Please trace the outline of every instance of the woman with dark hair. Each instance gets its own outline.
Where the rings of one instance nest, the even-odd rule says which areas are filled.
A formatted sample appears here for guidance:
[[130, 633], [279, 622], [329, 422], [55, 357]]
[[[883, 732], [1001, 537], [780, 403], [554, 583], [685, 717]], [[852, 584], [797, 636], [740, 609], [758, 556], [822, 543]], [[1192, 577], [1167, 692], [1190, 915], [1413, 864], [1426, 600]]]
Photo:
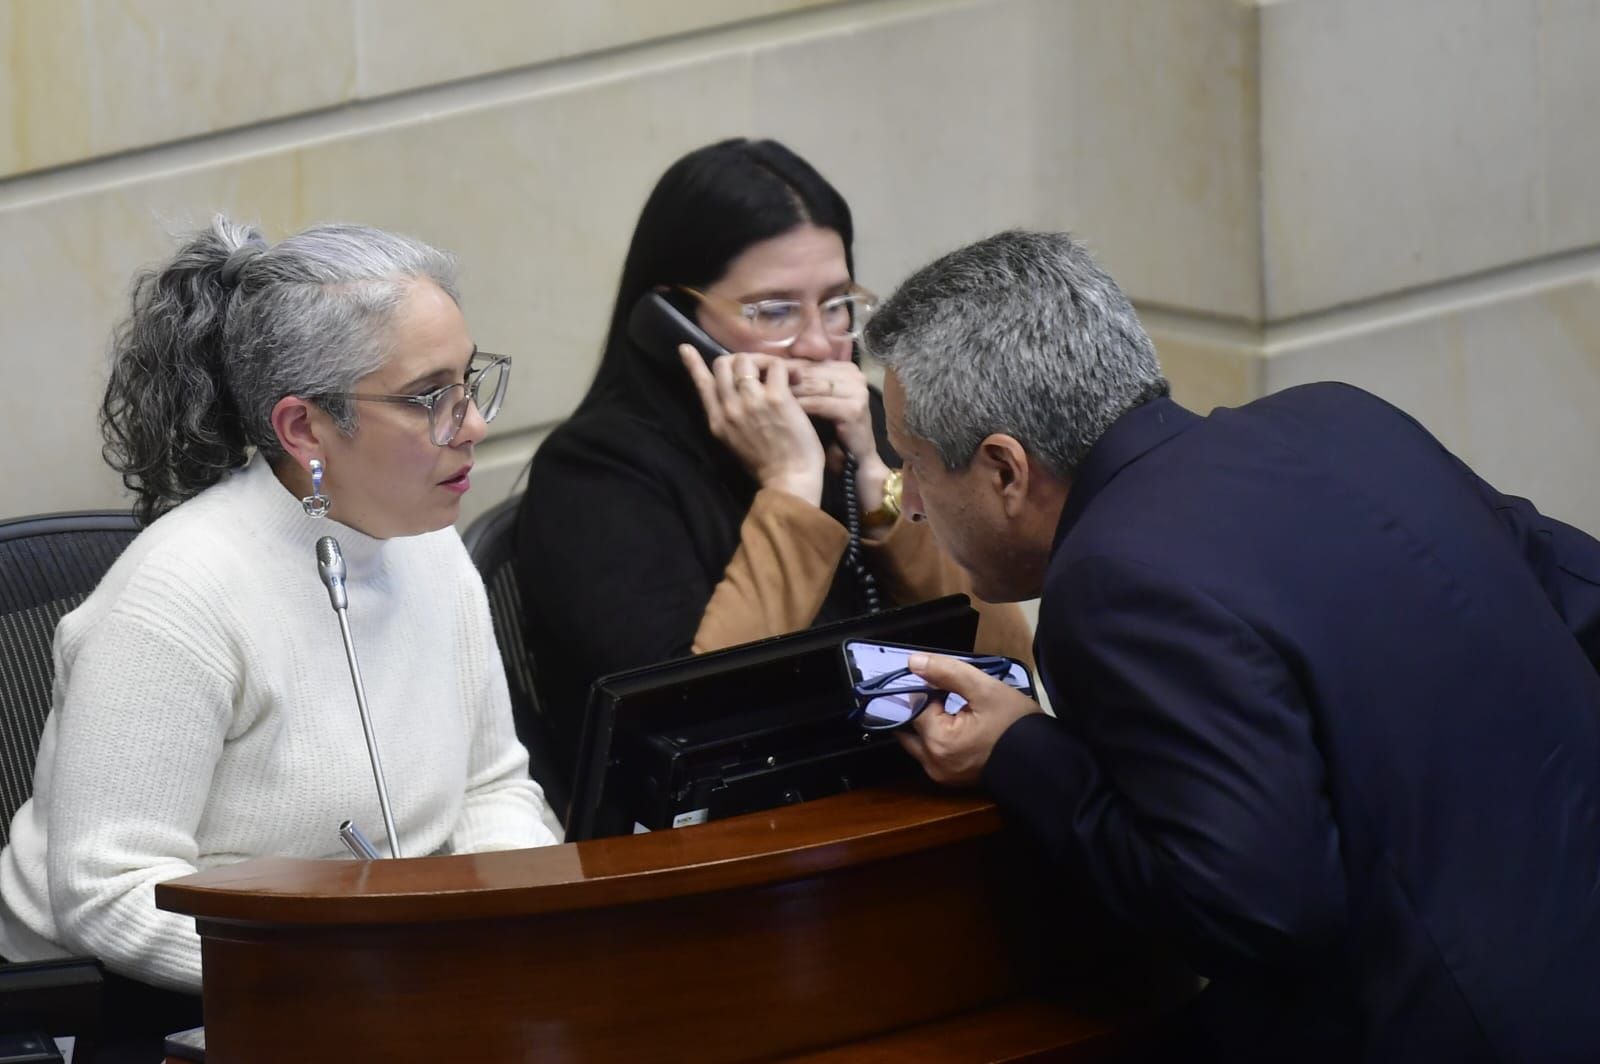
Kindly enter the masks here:
[[[897, 519], [896, 457], [883, 441], [882, 404], [855, 361], [855, 340], [877, 298], [854, 282], [851, 214], [841, 195], [809, 164], [777, 142], [737, 139], [695, 150], [668, 168], [645, 204], [629, 248], [598, 374], [576, 412], [544, 441], [533, 461], [518, 525], [518, 564], [544, 715], [564, 764], [575, 762], [588, 687], [609, 671], [700, 653], [969, 588], [964, 575], [935, 545], [926, 527]], [[731, 354], [708, 364], [692, 349], [646, 349], [629, 336], [629, 318], [640, 298], [657, 290]], [[979, 649], [1028, 658], [1030, 634], [1017, 607], [980, 604]]]
[[509, 360], [478, 353], [457, 303], [453, 260], [413, 239], [355, 226], [319, 226], [270, 246], [257, 232], [220, 218], [135, 282], [131, 313], [117, 333], [102, 415], [107, 458], [137, 495], [137, 512], [148, 525], [56, 633], [54, 696], [38, 756], [33, 798], [17, 812], [0, 864], [0, 954], [18, 961], [91, 953], [108, 967], [107, 1027], [147, 1035], [148, 1060], [160, 1059], [160, 1033], [198, 1024], [201, 948], [192, 919], [155, 908], [156, 883], [258, 855], [341, 858], [338, 824], [350, 817], [381, 842], [383, 821], [335, 615], [317, 571], [318, 540], [334, 535], [347, 565], [348, 620], [361, 655], [375, 738], [395, 787], [392, 806], [401, 855], [511, 848], [553, 843], [552, 818], [517, 740], [482, 583], [453, 528], [477, 444], [502, 401]]

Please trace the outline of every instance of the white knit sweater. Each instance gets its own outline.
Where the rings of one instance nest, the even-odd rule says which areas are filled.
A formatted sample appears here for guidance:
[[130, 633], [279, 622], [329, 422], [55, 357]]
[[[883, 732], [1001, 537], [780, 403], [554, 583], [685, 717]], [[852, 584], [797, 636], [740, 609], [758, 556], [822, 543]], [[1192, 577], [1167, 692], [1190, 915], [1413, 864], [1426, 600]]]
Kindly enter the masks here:
[[330, 533], [339, 539], [348, 568], [349, 618], [401, 844], [407, 856], [534, 846], [555, 842], [550, 813], [513, 731], [507, 689], [480, 579], [454, 530], [378, 541], [329, 519], [311, 520], [260, 458], [162, 518], [137, 537], [82, 606], [62, 619], [54, 644], [55, 687], [36, 767], [34, 797], [18, 812], [0, 862], [0, 954], [13, 960], [90, 953], [124, 975], [174, 989], [199, 990], [202, 958], [192, 918], [156, 909], [154, 884], [259, 855], [344, 858], [336, 825], [352, 817], [386, 853], [383, 824], [339, 629], [315, 564], [315, 540]]

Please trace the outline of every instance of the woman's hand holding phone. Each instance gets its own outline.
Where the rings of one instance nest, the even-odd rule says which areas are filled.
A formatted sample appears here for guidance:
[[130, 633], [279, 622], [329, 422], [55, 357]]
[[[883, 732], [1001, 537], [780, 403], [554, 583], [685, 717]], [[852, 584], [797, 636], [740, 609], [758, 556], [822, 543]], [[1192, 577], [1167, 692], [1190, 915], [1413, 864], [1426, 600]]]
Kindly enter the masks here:
[[858, 365], [848, 361], [820, 361], [792, 358], [787, 360], [790, 386], [805, 414], [830, 422], [836, 426], [838, 442], [857, 463], [856, 488], [858, 503], [863, 512], [871, 512], [881, 505], [888, 468], [879, 455], [872, 422], [868, 382]]
[[677, 351], [699, 394], [712, 435], [730, 449], [761, 486], [785, 491], [820, 506], [825, 462], [824, 449], [803, 407], [791, 389], [790, 374], [784, 359], [769, 355], [742, 353], [718, 356], [709, 368], [699, 351], [685, 343]]

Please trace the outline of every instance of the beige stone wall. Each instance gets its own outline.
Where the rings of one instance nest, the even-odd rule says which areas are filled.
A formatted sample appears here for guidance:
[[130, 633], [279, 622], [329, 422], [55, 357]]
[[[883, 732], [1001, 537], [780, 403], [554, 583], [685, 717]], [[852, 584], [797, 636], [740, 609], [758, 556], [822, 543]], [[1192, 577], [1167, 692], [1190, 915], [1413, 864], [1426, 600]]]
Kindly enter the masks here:
[[543, 431], [571, 408], [589, 381], [631, 222], [656, 175], [685, 149], [740, 132], [783, 138], [837, 182], [857, 211], [860, 279], [885, 292], [932, 254], [1007, 225], [1071, 228], [1088, 238], [1144, 311], [1181, 399], [1203, 410], [1306, 379], [1346, 378], [1402, 402], [1505, 488], [1531, 493], [1553, 512], [1600, 531], [1600, 486], [1584, 457], [1600, 449], [1600, 420], [1584, 416], [1600, 395], [1600, 191], [1600, 108], [1600, 0], [542, 0], [274, 0], [0, 0], [0, 422], [12, 431], [14, 459], [0, 464], [0, 515], [117, 504], [120, 486], [99, 460], [95, 418], [108, 335], [134, 269], [165, 254], [170, 234], [222, 210], [282, 233], [320, 220], [355, 220], [417, 233], [461, 257], [469, 319], [481, 345], [517, 356], [512, 399], [482, 452], [468, 516], [507, 494]]
[[1409, 409], [1495, 485], [1534, 498], [1546, 510], [1600, 535], [1600, 480], [1592, 469], [1600, 444], [1600, 97], [1600, 1], [1580, 0], [1290, 0], [1260, 8], [1264, 341], [1261, 386], [1270, 389], [1331, 377], [1364, 386]]

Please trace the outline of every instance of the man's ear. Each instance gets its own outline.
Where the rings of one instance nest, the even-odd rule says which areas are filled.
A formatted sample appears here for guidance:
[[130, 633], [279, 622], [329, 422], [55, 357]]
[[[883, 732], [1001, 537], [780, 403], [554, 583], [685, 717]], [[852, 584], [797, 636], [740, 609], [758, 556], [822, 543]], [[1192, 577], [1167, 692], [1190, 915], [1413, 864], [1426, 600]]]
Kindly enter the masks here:
[[973, 461], [978, 463], [987, 482], [993, 486], [1008, 517], [1015, 517], [1021, 513], [1027, 500], [1033, 472], [1029, 457], [1025, 449], [1014, 437], [996, 432], [988, 436], [980, 443]]
[[285, 396], [275, 404], [268, 418], [282, 448], [293, 461], [303, 469], [307, 468], [311, 458], [325, 458], [325, 434], [332, 429], [330, 421], [322, 411], [308, 400], [294, 396]]

